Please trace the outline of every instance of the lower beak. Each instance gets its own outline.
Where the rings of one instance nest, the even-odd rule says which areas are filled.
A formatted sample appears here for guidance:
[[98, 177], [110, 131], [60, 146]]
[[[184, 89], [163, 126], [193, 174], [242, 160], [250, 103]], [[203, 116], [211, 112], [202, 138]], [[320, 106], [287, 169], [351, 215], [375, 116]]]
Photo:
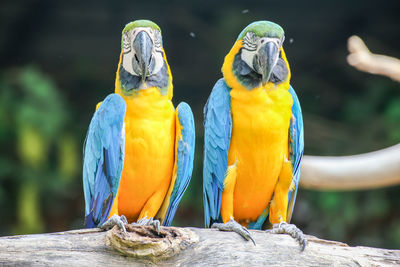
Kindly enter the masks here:
[[265, 44], [259, 49], [255, 58], [255, 62], [253, 63], [254, 67], [254, 68], [262, 77], [262, 84], [264, 85], [269, 81], [272, 71], [276, 64], [278, 60], [279, 53], [279, 49], [277, 45], [273, 42], [268, 42]]
[[137, 34], [137, 35], [133, 43], [133, 47], [136, 53], [134, 59], [132, 60], [137, 62], [132, 62], [133, 66], [138, 65], [138, 69], [139, 68], [137, 73], [141, 75], [142, 81], [145, 81], [145, 79], [149, 74], [149, 66], [151, 61], [153, 46], [152, 40], [151, 39], [147, 32], [143, 31], [142, 31]]

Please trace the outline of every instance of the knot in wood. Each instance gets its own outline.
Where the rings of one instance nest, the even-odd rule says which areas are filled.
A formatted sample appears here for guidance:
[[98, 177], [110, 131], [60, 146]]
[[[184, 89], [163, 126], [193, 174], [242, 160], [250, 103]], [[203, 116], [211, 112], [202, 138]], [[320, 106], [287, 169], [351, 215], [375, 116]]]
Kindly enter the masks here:
[[172, 227], [160, 227], [159, 235], [153, 226], [135, 226], [128, 224], [126, 226], [127, 235], [119, 227], [115, 226], [107, 233], [107, 244], [124, 255], [143, 259], [147, 261], [156, 262], [170, 258], [178, 254], [183, 250], [195, 243], [199, 242], [199, 236], [188, 229]]

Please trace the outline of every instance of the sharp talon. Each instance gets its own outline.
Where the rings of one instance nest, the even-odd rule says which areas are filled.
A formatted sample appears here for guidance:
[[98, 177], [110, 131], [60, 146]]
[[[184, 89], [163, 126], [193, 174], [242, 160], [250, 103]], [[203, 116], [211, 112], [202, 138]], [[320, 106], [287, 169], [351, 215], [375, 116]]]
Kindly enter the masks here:
[[249, 239], [253, 242], [254, 246], [256, 246], [256, 242], [255, 241], [249, 233]]
[[307, 244], [307, 243], [306, 239], [304, 239], [301, 245], [301, 252], [303, 252], [304, 251]]
[[119, 224], [121, 225], [117, 225], [121, 228], [122, 228], [123, 231], [126, 235], [127, 233], [126, 229], [124, 225], [124, 224]]
[[154, 228], [156, 229], [158, 236], [160, 233], [160, 221], [158, 220], [154, 220], [156, 221], [153, 221]]

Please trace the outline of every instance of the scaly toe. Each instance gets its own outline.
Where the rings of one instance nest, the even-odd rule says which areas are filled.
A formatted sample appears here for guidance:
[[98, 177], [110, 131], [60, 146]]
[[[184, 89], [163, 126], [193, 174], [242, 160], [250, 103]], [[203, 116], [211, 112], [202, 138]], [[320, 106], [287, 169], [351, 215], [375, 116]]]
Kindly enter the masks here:
[[121, 221], [125, 224], [128, 224], [128, 222], [127, 218], [123, 215], [120, 216]]
[[231, 231], [236, 233], [243, 237], [246, 241], [251, 240], [255, 246], [256, 244], [250, 233], [247, 228], [244, 227], [235, 221], [236, 220], [231, 219], [231, 220], [224, 224], [225, 223], [215, 223], [210, 227], [212, 228], [216, 228], [220, 230], [221, 231]]
[[127, 220], [125, 216], [122, 216], [114, 215], [111, 217], [105, 222], [100, 226], [101, 229], [108, 230], [112, 228], [112, 227], [116, 225], [121, 228], [124, 232], [125, 234], [127, 233], [126, 230], [125, 225], [127, 222]]
[[275, 234], [288, 234], [298, 242], [302, 252], [305, 248], [307, 244], [307, 241], [304, 234], [303, 233], [297, 226], [293, 224], [289, 224], [285, 222], [281, 222], [281, 223], [273, 225], [273, 229], [269, 230], [266, 230], [270, 233]]
[[158, 235], [159, 235], [160, 231], [160, 226], [161, 224], [159, 220], [154, 220], [151, 216], [148, 220], [147, 216], [144, 217], [136, 222], [137, 223], [132, 223], [133, 226], [154, 226], [155, 230], [156, 230]]
[[142, 218], [135, 223], [134, 221], [132, 224], [132, 225], [137, 226], [143, 226], [147, 225], [148, 221], [150, 220], [146, 218], [148, 217], [146, 216]]

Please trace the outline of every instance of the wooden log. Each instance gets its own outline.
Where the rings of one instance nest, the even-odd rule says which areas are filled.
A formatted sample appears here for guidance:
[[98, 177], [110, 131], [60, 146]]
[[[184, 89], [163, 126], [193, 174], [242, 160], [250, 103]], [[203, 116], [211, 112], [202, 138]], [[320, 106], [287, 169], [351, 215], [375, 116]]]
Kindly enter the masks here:
[[[295, 266], [400, 266], [400, 250], [393, 250], [365, 247], [351, 247], [343, 243], [319, 239], [308, 235], [308, 244], [304, 252], [300, 252], [298, 244], [290, 236], [270, 234], [263, 231], [251, 231], [257, 245], [246, 241], [235, 233], [219, 231], [215, 229], [183, 228], [175, 228], [175, 232], [180, 229], [186, 232], [191, 231], [193, 236], [199, 236], [197, 240], [174, 256], [155, 263], [144, 259], [124, 255], [114, 249], [107, 240], [109, 233], [96, 229], [90, 229], [44, 234], [0, 237], [0, 266], [97, 266], [141, 266], [150, 264], [160, 266]], [[168, 230], [162, 226], [162, 231]]]

